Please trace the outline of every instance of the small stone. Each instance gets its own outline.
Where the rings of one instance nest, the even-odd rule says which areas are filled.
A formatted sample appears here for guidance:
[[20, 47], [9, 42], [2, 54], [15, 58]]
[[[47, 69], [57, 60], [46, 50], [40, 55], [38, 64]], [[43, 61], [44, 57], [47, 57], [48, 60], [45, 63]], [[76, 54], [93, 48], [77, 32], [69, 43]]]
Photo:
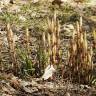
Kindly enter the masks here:
[[71, 96], [69, 92], [67, 92], [65, 96]]
[[23, 16], [19, 16], [19, 20], [26, 21], [26, 18]]
[[39, 2], [39, 0], [32, 0], [33, 3], [35, 3]]

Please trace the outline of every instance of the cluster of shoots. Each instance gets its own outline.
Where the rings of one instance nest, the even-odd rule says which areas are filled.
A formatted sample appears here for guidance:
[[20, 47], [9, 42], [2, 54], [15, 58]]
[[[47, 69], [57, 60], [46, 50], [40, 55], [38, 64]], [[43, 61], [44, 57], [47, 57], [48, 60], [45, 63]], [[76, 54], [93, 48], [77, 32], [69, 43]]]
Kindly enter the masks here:
[[80, 21], [78, 22], [77, 23], [76, 29], [73, 33], [72, 39], [70, 41], [70, 45], [68, 55], [68, 59], [69, 57], [68, 61], [68, 65], [70, 68], [70, 76], [71, 80], [76, 82], [77, 81], [80, 83], [86, 83], [90, 82], [90, 81], [92, 74], [91, 74], [93, 69], [92, 54], [93, 54], [92, 47], [93, 46], [89, 46], [88, 48], [88, 43], [87, 39], [86, 32], [82, 30], [83, 25], [82, 24], [82, 17], [80, 17]]
[[48, 17], [48, 31], [47, 32], [43, 32], [42, 39], [43, 39], [44, 51], [47, 55], [48, 53], [48, 64], [59, 64], [60, 58], [60, 46], [59, 48], [60, 42], [60, 26], [59, 21], [56, 16], [56, 12], [54, 12], [54, 14], [53, 18], [49, 19]]
[[[9, 24], [8, 22], [6, 26], [7, 32], [7, 39], [9, 48], [10, 60], [12, 63], [13, 67], [15, 70], [14, 69], [15, 73], [18, 73], [18, 64], [16, 58], [17, 58], [16, 56], [16, 52], [15, 48], [16, 50], [15, 45], [16, 45], [15, 42], [14, 38], [15, 40], [14, 35], [14, 34], [11, 28], [10, 22]], [[26, 46], [27, 52], [29, 55], [29, 38], [30, 40], [29, 36], [29, 32], [27, 26], [26, 29], [25, 36], [26, 42]]]

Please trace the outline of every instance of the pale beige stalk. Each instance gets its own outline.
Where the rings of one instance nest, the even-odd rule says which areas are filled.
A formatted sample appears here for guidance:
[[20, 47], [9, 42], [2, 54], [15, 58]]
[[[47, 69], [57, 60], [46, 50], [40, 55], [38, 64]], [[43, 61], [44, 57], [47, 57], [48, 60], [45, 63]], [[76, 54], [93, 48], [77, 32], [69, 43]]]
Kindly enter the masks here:
[[7, 39], [9, 47], [10, 59], [12, 61], [13, 67], [15, 71], [15, 73], [17, 73], [18, 63], [17, 65], [16, 58], [15, 45], [14, 35], [11, 28], [10, 23], [9, 22], [6, 27], [7, 31]]

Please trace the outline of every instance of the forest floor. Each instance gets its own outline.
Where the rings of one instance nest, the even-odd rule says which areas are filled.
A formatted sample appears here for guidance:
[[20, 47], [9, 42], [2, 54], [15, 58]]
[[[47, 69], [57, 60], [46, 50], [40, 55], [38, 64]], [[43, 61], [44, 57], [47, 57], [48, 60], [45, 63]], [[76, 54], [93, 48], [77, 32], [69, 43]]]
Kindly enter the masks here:
[[[13, 75], [13, 73], [11, 72], [4, 72], [7, 70], [6, 65], [9, 66], [8, 68], [10, 68], [9, 61], [10, 57], [8, 51], [7, 53], [8, 49], [5, 45], [4, 48], [2, 50], [2, 57], [0, 54], [0, 58], [4, 58], [5, 65], [5, 67], [3, 63], [3, 65], [5, 68], [6, 69], [2, 71], [1, 69], [2, 69], [0, 65], [0, 96], [96, 96], [96, 85], [86, 85], [78, 83], [74, 83], [69, 80], [66, 80], [58, 77], [58, 76], [52, 81], [43, 81], [42, 78], [34, 78], [30, 76], [26, 76], [25, 78], [22, 78], [18, 76]], [[43, 7], [40, 5], [44, 10], [43, 11], [38, 7], [38, 3], [37, 5], [35, 5], [37, 9], [33, 6], [30, 6], [35, 10], [33, 10], [31, 15], [37, 20], [35, 20], [31, 18], [33, 23], [31, 30], [32, 31], [30, 36], [32, 35], [34, 36], [33, 39], [29, 40], [32, 42], [33, 45], [33, 43], [38, 41], [35, 40], [36, 38], [33, 33], [38, 31], [39, 34], [40, 28], [46, 24], [44, 23], [41, 22], [44, 18], [49, 11], [46, 14], [45, 7], [44, 5]], [[8, 44], [6, 37], [5, 24], [3, 29], [2, 27], [2, 22], [0, 22], [0, 40], [3, 40], [3, 42], [6, 46]], [[22, 1], [19, 5], [14, 4], [12, 5], [9, 4], [10, 6], [9, 10], [8, 8], [9, 13], [12, 12], [14, 13], [14, 9], [18, 14], [19, 7], [21, 7], [21, 3], [24, 4], [26, 3], [25, 0], [19, 0]], [[63, 47], [64, 61], [66, 58], [66, 51], [69, 39], [66, 39], [64, 33], [62, 34], [64, 35], [63, 38], [65, 40], [62, 40], [61, 45]], [[19, 34], [22, 34], [20, 33], [26, 30], [22, 30], [23, 28], [22, 29], [21, 27], [21, 32], [19, 27], [19, 30], [16, 26], [18, 25], [16, 24], [15, 28], [16, 29], [12, 28], [15, 34], [16, 32], [16, 36], [18, 35], [18, 38], [16, 37], [16, 40], [17, 38], [19, 43], [21, 43], [22, 42], [21, 39], [18, 39], [20, 36], [23, 37]], [[3, 8], [4, 5], [3, 4], [0, 8], [0, 13], [6, 13], [7, 7], [5, 7]], [[20, 15], [22, 20], [22, 16], [24, 15], [25, 17], [25, 13], [23, 13], [21, 9], [18, 16]], [[24, 12], [27, 10], [23, 9], [29, 7], [24, 6], [24, 8], [22, 6], [22, 8]], [[92, 38], [90, 36], [89, 40], [90, 42]], [[37, 47], [35, 45], [37, 44], [34, 44], [33, 48]], [[31, 10], [27, 9], [29, 13], [31, 12], [29, 11]], [[33, 49], [33, 56], [34, 54], [34, 50], [36, 49]], [[91, 35], [87, 32], [88, 33], [88, 37]], [[13, 22], [13, 28], [15, 24]], [[36, 10], [37, 11], [38, 14], [36, 14]], [[21, 26], [22, 25], [23, 27], [23, 24], [19, 25]], [[33, 29], [33, 25], [35, 26]], [[22, 12], [23, 14], [23, 15], [21, 14]], [[41, 20], [41, 21], [38, 20], [42, 19]], [[40, 24], [42, 23], [42, 26]], [[91, 27], [90, 24], [89, 27]], [[25, 46], [21, 45], [23, 46], [22, 48]], [[36, 18], [38, 17], [39, 19]], [[0, 0], [2, 1], [4, 0]], [[95, 9], [93, 10], [95, 11]], [[95, 14], [95, 12], [93, 13]], [[43, 14], [44, 16], [42, 16]], [[43, 17], [43, 19], [41, 18]], [[35, 28], [35, 32], [34, 30]], [[1, 60], [0, 62], [1, 64]], [[35, 16], [34, 15], [35, 13]], [[64, 19], [65, 21], [65, 18]], [[92, 23], [93, 25], [93, 22]], [[96, 25], [96, 22], [95, 23]], [[37, 24], [34, 24], [35, 23]], [[95, 25], [94, 26], [95, 28]], [[36, 36], [36, 33], [35, 34]], [[6, 62], [7, 61], [9, 62]]]
[[38, 78], [27, 77], [26, 79], [20, 79], [20, 78], [15, 76], [11, 73], [8, 74], [4, 73], [0, 73], [0, 96], [96, 96], [96, 86], [92, 86], [92, 85], [90, 86], [81, 84], [71, 83], [70, 81], [62, 80], [64, 79], [59, 79], [57, 78], [56, 80], [52, 81], [43, 81], [42, 79]]

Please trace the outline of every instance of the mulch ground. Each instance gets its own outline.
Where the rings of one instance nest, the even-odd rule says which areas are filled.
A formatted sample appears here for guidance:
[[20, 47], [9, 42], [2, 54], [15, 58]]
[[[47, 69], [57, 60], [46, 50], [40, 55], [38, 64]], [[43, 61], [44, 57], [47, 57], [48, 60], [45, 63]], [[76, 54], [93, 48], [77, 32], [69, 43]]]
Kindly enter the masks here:
[[8, 74], [4, 73], [0, 73], [0, 96], [96, 96], [96, 86], [91, 86], [80, 84], [74, 84], [68, 81], [66, 83], [65, 80], [61, 79], [61, 80], [59, 79], [54, 80], [56, 81], [44, 81], [40, 79], [42, 78], [33, 78], [29, 77], [31, 78], [24, 80], [26, 79], [21, 79], [15, 76], [11, 73]]

